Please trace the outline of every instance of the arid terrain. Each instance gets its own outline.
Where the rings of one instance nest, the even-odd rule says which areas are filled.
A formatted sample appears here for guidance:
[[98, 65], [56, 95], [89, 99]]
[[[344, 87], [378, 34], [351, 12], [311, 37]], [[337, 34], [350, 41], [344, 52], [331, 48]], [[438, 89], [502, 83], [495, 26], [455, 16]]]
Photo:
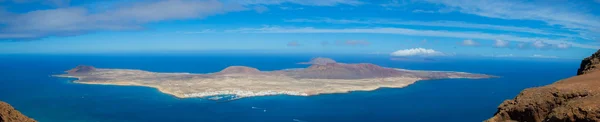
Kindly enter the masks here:
[[498, 110], [493, 117], [486, 121], [491, 122], [506, 122], [510, 121], [527, 122], [600, 122], [600, 116], [600, 50], [591, 56], [583, 60], [580, 67], [577, 72], [577, 76], [561, 80], [549, 85], [541, 87], [525, 89], [516, 97], [512, 100], [505, 100], [498, 108]]
[[129, 85], [153, 87], [156, 88], [162, 92], [182, 98], [197, 97], [205, 97], [221, 95], [232, 95], [238, 98], [254, 96], [277, 95], [283, 94], [287, 95], [304, 96], [331, 93], [343, 93], [351, 91], [365, 91], [374, 90], [383, 87], [398, 88], [407, 86], [419, 80], [450, 78], [488, 78], [493, 77], [488, 75], [457, 72], [427, 71], [418, 71], [398, 69], [381, 67], [376, 65], [367, 63], [353, 64], [338, 63], [331, 59], [325, 58], [316, 58], [305, 64], [313, 64], [307, 68], [299, 69], [289, 69], [273, 71], [259, 71], [258, 69], [244, 66], [231, 66], [226, 68], [219, 72], [206, 74], [172, 73], [158, 73], [139, 70], [121, 69], [98, 69], [91, 66], [84, 66], [82, 65], [68, 71], [67, 74], [57, 75], [59, 77], [66, 77], [77, 78], [76, 83], [91, 84], [122, 85]]
[[0, 101], [0, 122], [36, 122], [36, 121], [24, 115], [20, 112], [16, 110], [10, 105], [7, 103]]

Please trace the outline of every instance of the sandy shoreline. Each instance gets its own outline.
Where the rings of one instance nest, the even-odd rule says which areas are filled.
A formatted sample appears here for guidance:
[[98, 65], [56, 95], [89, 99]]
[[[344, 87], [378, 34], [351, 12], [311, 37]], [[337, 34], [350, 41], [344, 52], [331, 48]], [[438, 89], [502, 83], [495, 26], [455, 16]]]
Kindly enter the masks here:
[[147, 87], [154, 88], [161, 92], [162, 93], [168, 94], [174, 96], [178, 98], [186, 98], [185, 96], [176, 93], [170, 92], [159, 86], [148, 85], [144, 85], [132, 82], [114, 82], [110, 83], [96, 82], [83, 82], [79, 81], [81, 78], [75, 76], [57, 75], [52, 75], [55, 77], [71, 78], [75, 78], [78, 79], [71, 82], [79, 84], [102, 85], [106, 85], [125, 86], [132, 86]]
[[73, 83], [83, 84], [98, 85], [107, 85], [124, 86], [134, 86], [147, 87], [154, 88], [163, 93], [168, 94], [174, 96], [178, 98], [186, 98], [186, 97], [180, 94], [175, 93], [171, 92], [170, 92], [159, 86], [147, 85], [141, 85], [136, 83], [130, 82], [115, 82], [111, 83], [93, 82], [83, 82], [73, 81]]
[[[285, 95], [296, 96], [310, 96], [328, 94], [336, 94], [347, 93], [357, 91], [373, 91], [382, 88], [403, 88], [415, 83], [422, 79], [416, 79], [413, 81], [404, 82], [404, 84], [400, 85], [375, 86], [367, 87], [363, 87], [363, 89], [347, 89], [336, 91], [320, 92], [302, 93], [294, 92], [292, 93], [284, 91], [272, 91], [275, 93], [259, 93], [251, 91], [236, 90], [232, 91], [216, 91], [197, 93], [189, 93], [192, 94], [207, 94], [205, 95], [193, 95], [176, 93], [168, 90], [159, 86], [155, 85], [142, 84], [133, 82], [81, 82], [80, 80], [81, 78], [76, 76], [54, 75], [55, 77], [74, 78], [78, 79], [71, 82], [81, 84], [100, 85], [104, 85], [127, 86], [131, 86], [148, 87], [156, 89], [162, 93], [167, 94], [173, 96], [177, 98], [200, 98], [216, 96], [221, 95], [235, 95], [236, 98], [254, 97], [261, 96]], [[242, 92], [248, 92], [253, 95], [243, 94], [235, 94]]]

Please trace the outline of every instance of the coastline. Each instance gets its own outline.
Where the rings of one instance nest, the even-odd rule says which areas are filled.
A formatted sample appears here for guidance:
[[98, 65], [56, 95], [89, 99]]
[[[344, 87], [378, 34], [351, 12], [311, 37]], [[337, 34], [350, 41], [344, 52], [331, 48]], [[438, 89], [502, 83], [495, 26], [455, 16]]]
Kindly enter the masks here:
[[159, 86], [149, 85], [143, 85], [131, 82], [117, 82], [111, 83], [93, 82], [85, 82], [73, 81], [73, 83], [83, 84], [96, 85], [106, 85], [123, 86], [136, 86], [145, 87], [154, 88], [161, 92], [161, 93], [168, 94], [174, 96], [178, 98], [189, 98], [184, 96], [183, 95], [171, 92], [170, 92]]
[[[270, 96], [280, 95], [299, 96], [312, 96], [328, 94], [340, 94], [353, 92], [358, 91], [372, 91], [383, 88], [403, 88], [422, 80], [427, 80], [425, 79], [415, 79], [410, 81], [404, 82], [400, 85], [380, 85], [373, 87], [367, 87], [363, 89], [349, 89], [338, 91], [324, 92], [304, 93], [289, 91], [270, 91], [272, 90], [258, 92], [238, 90], [228, 91], [218, 91], [206, 92], [194, 93], [182, 94], [171, 92], [164, 88], [155, 85], [141, 84], [133, 82], [83, 82], [80, 81], [81, 77], [74, 76], [60, 75], [53, 75], [55, 77], [70, 78], [74, 78], [78, 79], [71, 82], [74, 83], [80, 84], [99, 85], [103, 85], [126, 86], [132, 86], [147, 87], [157, 89], [159, 92], [173, 96], [177, 98], [208, 98], [216, 96], [225, 95], [234, 95], [234, 98], [237, 99], [249, 97]], [[203, 94], [201, 95], [193, 95], [195, 94]], [[210, 99], [213, 100], [219, 100], [217, 99]]]
[[82, 82], [78, 81], [82, 78], [74, 76], [58, 75], [53, 75], [54, 77], [69, 78], [74, 78], [78, 79], [71, 82], [74, 83], [80, 84], [97, 85], [105, 85], [124, 86], [132, 86], [147, 87], [157, 89], [159, 92], [173, 96], [177, 98], [188, 98], [183, 95], [167, 91], [167, 90], [159, 86], [149, 85], [140, 84], [132, 82], [115, 82], [111, 83], [95, 82]]
[[231, 95], [235, 98], [278, 95], [303, 96], [308, 96], [324, 94], [346, 93], [354, 91], [372, 91], [381, 88], [402, 88], [421, 80], [436, 79], [444, 79], [467, 78], [471, 79], [488, 78], [494, 77], [483, 74], [475, 74], [463, 72], [443, 71], [417, 71], [393, 68], [388, 68], [368, 63], [358, 63], [354, 64], [338, 63], [331, 59], [323, 58], [317, 58], [312, 60], [313, 64], [307, 68], [291, 70], [289, 69], [277, 70], [265, 72], [252, 67], [242, 66], [229, 66], [218, 72], [201, 74], [185, 73], [163, 73], [131, 69], [109, 69], [97, 68], [90, 66], [80, 65], [70, 70], [66, 74], [54, 76], [60, 77], [77, 78], [73, 83], [129, 86], [142, 86], [155, 88], [163, 93], [172, 95], [178, 98], [201, 98], [225, 95]]

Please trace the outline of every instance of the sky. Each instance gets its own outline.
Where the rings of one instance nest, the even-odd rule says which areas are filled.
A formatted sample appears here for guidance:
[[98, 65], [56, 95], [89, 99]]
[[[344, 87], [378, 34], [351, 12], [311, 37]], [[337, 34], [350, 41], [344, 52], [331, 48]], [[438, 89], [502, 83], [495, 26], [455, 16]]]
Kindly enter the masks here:
[[600, 0], [582, 0], [578, 1], [558, 0], [521, 1], [517, 0], [345, 0], [106, 0], [100, 1], [78, 0], [0, 0], [0, 54], [43, 53], [78, 53], [187, 52], [229, 51], [273, 53], [360, 54], [387, 55], [396, 57], [417, 56], [475, 56], [505, 58], [515, 57], [580, 59], [588, 56], [600, 48]]

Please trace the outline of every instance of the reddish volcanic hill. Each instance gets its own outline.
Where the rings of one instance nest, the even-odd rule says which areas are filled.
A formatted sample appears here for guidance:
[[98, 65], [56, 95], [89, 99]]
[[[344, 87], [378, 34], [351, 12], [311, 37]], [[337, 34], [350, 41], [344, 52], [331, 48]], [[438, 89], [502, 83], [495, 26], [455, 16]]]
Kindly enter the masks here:
[[[364, 79], [375, 78], [398, 77], [418, 77], [424, 79], [435, 79], [453, 77], [468, 77], [475, 78], [477, 77], [486, 78], [491, 76], [484, 75], [463, 73], [437, 72], [428, 72], [404, 70], [382, 67], [374, 64], [366, 63], [352, 64], [340, 63], [328, 58], [315, 58], [309, 63], [313, 64], [307, 68], [299, 69], [291, 69], [262, 72], [255, 68], [243, 66], [231, 66], [224, 69], [219, 72], [214, 73], [215, 75], [234, 74], [269, 75], [283, 75], [294, 78], [309, 79]], [[70, 74], [81, 75], [92, 72], [97, 71], [97, 69], [91, 66], [80, 65], [66, 72]], [[211, 75], [202, 75], [206, 77]]]
[[10, 105], [4, 102], [0, 101], [0, 122], [36, 122], [36, 121], [20, 113], [20, 112], [16, 110]]
[[96, 68], [92, 67], [94, 66], [79, 65], [75, 68], [71, 69], [65, 72], [68, 72], [69, 74], [78, 73], [87, 73], [91, 72], [96, 71]]
[[307, 62], [303, 62], [299, 64], [308, 64], [321, 65], [325, 65], [331, 63], [338, 63], [334, 60], [329, 58], [318, 57], [316, 58], [311, 59], [311, 61]]
[[315, 64], [303, 70], [299, 70], [294, 72], [293, 76], [301, 78], [315, 78], [338, 79], [347, 79], [368, 78], [375, 78], [384, 77], [399, 76], [403, 75], [403, 72], [395, 69], [381, 67], [373, 64], [364, 63], [358, 64], [329, 63], [325, 64], [326, 65]]
[[550, 85], [534, 88], [525, 89], [516, 97], [512, 100], [506, 100], [499, 106], [495, 116], [486, 121], [493, 122], [504, 122], [509, 121], [532, 122], [600, 122], [600, 72], [598, 66], [600, 63], [600, 49], [598, 52], [583, 60], [577, 76], [561, 80]]
[[258, 69], [250, 67], [242, 66], [232, 66], [228, 67], [224, 69], [217, 73], [220, 74], [251, 74], [260, 73], [260, 71]]

